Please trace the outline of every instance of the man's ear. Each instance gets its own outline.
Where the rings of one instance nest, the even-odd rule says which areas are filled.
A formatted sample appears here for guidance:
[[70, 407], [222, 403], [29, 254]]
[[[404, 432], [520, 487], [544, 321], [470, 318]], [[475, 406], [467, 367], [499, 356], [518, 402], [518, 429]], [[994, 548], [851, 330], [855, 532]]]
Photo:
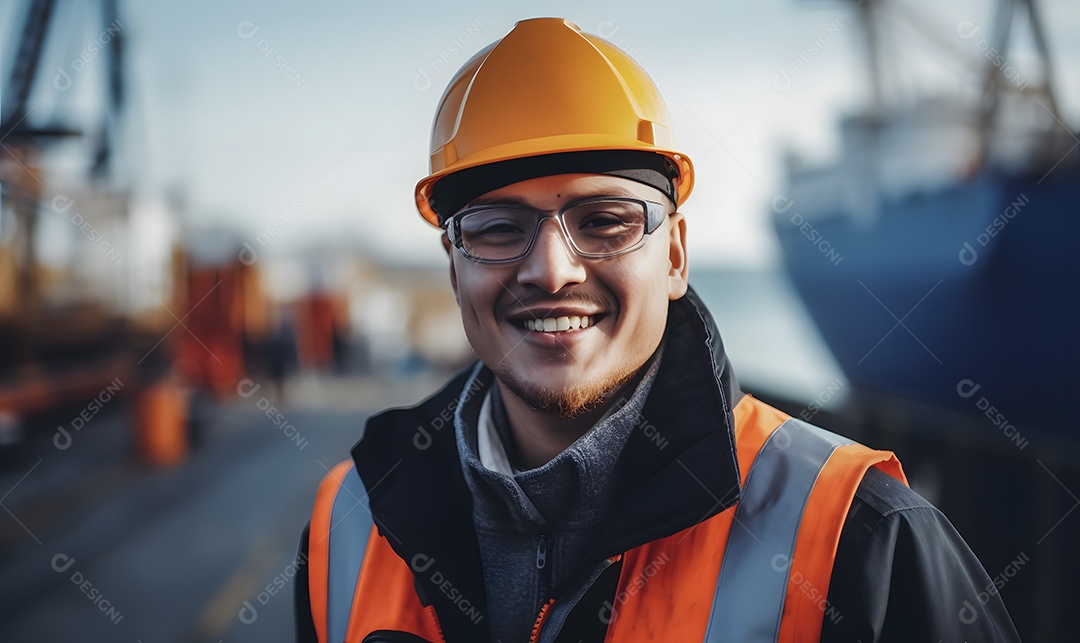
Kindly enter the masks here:
[[668, 278], [669, 300], [676, 300], [684, 296], [688, 288], [688, 271], [686, 237], [686, 224], [684, 215], [680, 212], [676, 212], [669, 215], [669, 261]]
[[450, 283], [455, 296], [456, 301], [460, 306], [460, 301], [458, 295], [458, 291], [454, 258], [453, 248], [447, 236], [444, 233], [441, 237], [442, 244], [449, 260], [449, 273]]

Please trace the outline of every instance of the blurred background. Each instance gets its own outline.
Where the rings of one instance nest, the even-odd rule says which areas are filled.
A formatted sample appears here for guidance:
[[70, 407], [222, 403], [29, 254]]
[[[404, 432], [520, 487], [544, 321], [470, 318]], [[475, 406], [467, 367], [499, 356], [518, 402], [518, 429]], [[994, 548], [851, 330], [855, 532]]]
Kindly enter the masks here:
[[1080, 567], [1080, 478], [1076, 317], [1068, 299], [1080, 292], [1080, 263], [1071, 258], [1080, 227], [1080, 6], [1071, 0], [922, 2], [770, 0], [719, 7], [703, 2], [548, 3], [541, 9], [505, 3], [321, 3], [316, 10], [285, 2], [22, 0], [0, 5], [0, 503], [0, 641], [290, 641], [295, 548], [318, 482], [358, 438], [368, 414], [423, 399], [470, 359], [437, 234], [414, 211], [412, 185], [426, 174], [428, 128], [442, 89], [460, 65], [523, 18], [558, 14], [628, 51], [652, 76], [669, 103], [680, 146], [695, 161], [699, 182], [687, 205], [692, 285], [711, 307], [744, 388], [797, 416], [899, 455], [915, 488], [945, 511], [978, 555], [1026, 641], [1071, 640], [1065, 622]]

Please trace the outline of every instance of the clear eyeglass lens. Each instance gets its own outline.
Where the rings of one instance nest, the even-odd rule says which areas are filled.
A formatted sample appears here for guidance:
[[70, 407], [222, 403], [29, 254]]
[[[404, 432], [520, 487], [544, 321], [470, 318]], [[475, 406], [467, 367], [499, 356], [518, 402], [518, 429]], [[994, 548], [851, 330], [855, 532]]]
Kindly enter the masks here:
[[[564, 212], [563, 217], [573, 242], [580, 252], [593, 255], [614, 254], [635, 246], [643, 237], [646, 225], [646, 210], [642, 202], [612, 200], [588, 202], [570, 208]], [[482, 259], [495, 260], [507, 260], [521, 256], [527, 249], [537, 228], [540, 216], [538, 212], [512, 208], [490, 208], [465, 215], [460, 222], [461, 237], [464, 248], [469, 255]]]

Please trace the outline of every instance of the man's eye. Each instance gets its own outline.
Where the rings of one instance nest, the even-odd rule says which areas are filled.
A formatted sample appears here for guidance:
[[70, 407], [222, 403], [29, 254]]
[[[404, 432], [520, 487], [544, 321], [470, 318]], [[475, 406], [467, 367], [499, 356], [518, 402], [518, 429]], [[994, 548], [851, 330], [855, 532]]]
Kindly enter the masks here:
[[600, 228], [612, 226], [624, 226], [629, 224], [621, 218], [610, 214], [594, 214], [582, 222], [581, 229], [594, 228]]
[[522, 234], [525, 233], [521, 226], [513, 222], [507, 221], [499, 221], [486, 224], [473, 232], [473, 234], [480, 235]]
[[578, 226], [579, 233], [595, 237], [608, 238], [630, 234], [637, 234], [637, 229], [642, 225], [638, 218], [630, 216], [620, 216], [616, 214], [603, 212], [590, 214]]

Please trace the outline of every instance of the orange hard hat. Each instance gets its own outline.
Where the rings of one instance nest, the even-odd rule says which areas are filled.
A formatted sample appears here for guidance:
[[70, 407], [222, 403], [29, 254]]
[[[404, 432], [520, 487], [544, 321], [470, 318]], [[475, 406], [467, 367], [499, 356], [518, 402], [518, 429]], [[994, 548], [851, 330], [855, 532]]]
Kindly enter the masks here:
[[670, 118], [660, 93], [647, 72], [622, 49], [594, 35], [583, 33], [578, 26], [561, 18], [538, 18], [520, 21], [508, 35], [479, 52], [460, 69], [446, 88], [434, 117], [430, 144], [430, 175], [418, 182], [415, 193], [419, 213], [436, 227], [442, 221], [434, 198], [435, 184], [452, 173], [506, 161], [557, 154], [596, 151], [644, 152], [661, 158], [670, 170], [676, 206], [688, 198], [694, 183], [693, 165], [687, 156], [674, 150]]

